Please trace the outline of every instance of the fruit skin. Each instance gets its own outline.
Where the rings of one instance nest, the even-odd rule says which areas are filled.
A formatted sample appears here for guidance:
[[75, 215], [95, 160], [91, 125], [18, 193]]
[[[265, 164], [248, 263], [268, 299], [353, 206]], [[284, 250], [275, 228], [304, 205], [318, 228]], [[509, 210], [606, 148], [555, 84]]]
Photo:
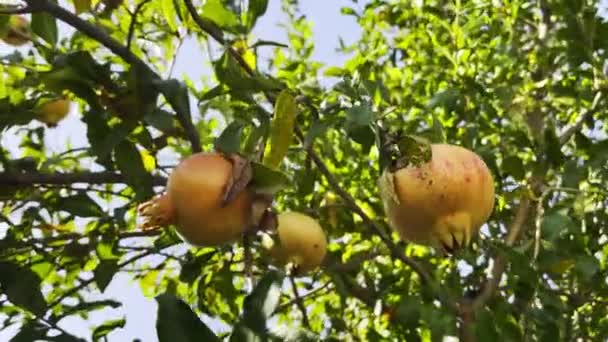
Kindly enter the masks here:
[[327, 243], [326, 236], [322, 228], [316, 219], [302, 213], [296, 212], [284, 212], [277, 216], [277, 230], [279, 242], [272, 247], [271, 254], [279, 263], [284, 265], [291, 262], [295, 264], [297, 273], [301, 274], [311, 271], [321, 265], [327, 253]]
[[30, 25], [29, 21], [25, 17], [18, 15], [13, 15], [10, 19], [9, 28], [7, 32], [0, 38], [6, 43], [13, 46], [22, 46], [30, 41], [30, 37], [29, 33]]
[[38, 120], [43, 122], [50, 126], [55, 126], [62, 120], [66, 117], [69, 112], [71, 104], [70, 100], [62, 99], [51, 101], [44, 104], [39, 108], [39, 113]]
[[196, 246], [210, 246], [223, 244], [238, 239], [250, 226], [251, 222], [250, 218], [253, 199], [252, 193], [246, 189], [239, 193], [233, 201], [222, 207], [221, 202], [226, 188], [232, 173], [232, 163], [224, 156], [216, 152], [209, 153], [201, 152], [190, 156], [179, 163], [172, 172], [167, 182], [166, 193], [161, 196], [142, 204], [138, 210], [145, 220], [143, 229], [147, 229], [174, 224], [179, 235], [187, 242]]
[[[409, 166], [393, 172], [385, 170], [378, 183], [389, 224], [404, 240], [443, 249], [450, 252], [462, 247], [468, 246], [472, 237], [490, 216], [494, 206], [494, 184], [492, 175], [487, 166], [477, 154], [463, 147], [446, 144], [431, 144], [432, 158], [429, 162], [414, 166]], [[390, 182], [391, 177], [393, 189], [390, 189]]]

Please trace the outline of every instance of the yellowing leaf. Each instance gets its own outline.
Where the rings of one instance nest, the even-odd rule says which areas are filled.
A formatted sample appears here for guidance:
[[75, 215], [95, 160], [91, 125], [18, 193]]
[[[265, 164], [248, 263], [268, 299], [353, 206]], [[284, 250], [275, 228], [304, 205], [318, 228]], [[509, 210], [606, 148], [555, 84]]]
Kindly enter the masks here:
[[150, 154], [147, 150], [141, 150], [139, 151], [141, 156], [144, 167], [146, 171], [150, 172], [156, 168], [156, 164], [155, 157]]
[[569, 258], [567, 259], [563, 259], [554, 263], [550, 266], [550, 271], [555, 274], [560, 275], [564, 273], [570, 269], [575, 263], [574, 259]]
[[271, 129], [271, 133], [268, 148], [268, 153], [265, 153], [264, 164], [270, 168], [277, 169], [285, 156], [292, 141], [293, 137], [293, 133], [297, 111], [295, 99], [286, 89], [279, 94], [275, 104], [274, 116]]
[[253, 70], [257, 69], [256, 68], [257, 60], [256, 56], [252, 51], [252, 50], [248, 48], [246, 40], [238, 40], [240, 41], [236, 42], [234, 46], [235, 48], [249, 67]]
[[156, 289], [158, 288], [157, 279], [159, 275], [159, 270], [153, 270], [148, 272], [144, 277], [140, 279], [139, 284], [144, 295], [149, 298], [156, 295]]
[[92, 4], [91, 5], [91, 0], [74, 0], [74, 7], [76, 15], [90, 11]]

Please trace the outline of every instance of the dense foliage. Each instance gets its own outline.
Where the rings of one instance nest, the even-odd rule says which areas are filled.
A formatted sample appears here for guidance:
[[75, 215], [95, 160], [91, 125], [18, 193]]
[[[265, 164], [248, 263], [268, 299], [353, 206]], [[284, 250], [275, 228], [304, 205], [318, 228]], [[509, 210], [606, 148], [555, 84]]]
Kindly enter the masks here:
[[[344, 65], [325, 65], [312, 59], [311, 21], [299, 13], [297, 0], [285, 0], [282, 7], [289, 19], [287, 42], [273, 42], [251, 34], [258, 18], [264, 16], [269, 1], [188, 0], [86, 1], [25, 0], [24, 4], [0, 7], [0, 33], [8, 31], [11, 15], [22, 14], [31, 21], [30, 42], [0, 59], [0, 123], [4, 141], [20, 139], [16, 151], [0, 145], [1, 238], [0, 243], [0, 310], [3, 327], [22, 326], [12, 341], [73, 341], [78, 339], [57, 325], [64, 318], [128, 304], [87, 298], [90, 293], [103, 292], [117, 273], [129, 270], [145, 294], [158, 302], [157, 334], [160, 341], [268, 340], [393, 341], [441, 340], [445, 336], [459, 336], [464, 341], [545, 341], [604, 340], [608, 338], [608, 156], [607, 75], [603, 69], [608, 52], [608, 23], [598, 15], [597, 0], [460, 0], [444, 1], [374, 0], [341, 10], [343, 15], [355, 16], [363, 32], [356, 43], [338, 48], [350, 57]], [[142, 231], [137, 225], [137, 206], [163, 190], [167, 175], [177, 159], [216, 148], [254, 158], [273, 149], [287, 153], [278, 171], [266, 168], [260, 159], [255, 178], [278, 191], [272, 206], [276, 212], [301, 211], [318, 218], [330, 240], [324, 266], [299, 277], [275, 268], [259, 237], [217, 247], [196, 248], [186, 245], [172, 229]], [[482, 156], [496, 179], [496, 207], [472, 246], [449, 257], [431, 248], [400, 241], [387, 225], [376, 182], [387, 159], [379, 146], [394, 133], [465, 146]], [[88, 147], [49, 153], [44, 140], [54, 123], [43, 123], [38, 110], [40, 103], [63, 96], [71, 100], [87, 129]], [[203, 81], [171, 77], [172, 61], [185, 38], [194, 38], [200, 48], [200, 63], [212, 62], [214, 77]], [[112, 332], [126, 324], [119, 315], [92, 330], [90, 340], [112, 340]], [[210, 317], [225, 324], [227, 333], [209, 328]], [[58, 35], [58, 22], [74, 27], [67, 35]], [[291, 108], [285, 101], [296, 101], [295, 126], [291, 126]], [[192, 116], [197, 105], [202, 117]]]

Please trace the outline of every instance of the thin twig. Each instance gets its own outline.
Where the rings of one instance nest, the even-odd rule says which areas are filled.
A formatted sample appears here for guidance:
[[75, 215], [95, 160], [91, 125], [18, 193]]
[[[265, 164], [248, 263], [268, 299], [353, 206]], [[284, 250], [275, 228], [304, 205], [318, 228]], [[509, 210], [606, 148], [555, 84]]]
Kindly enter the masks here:
[[[26, 0], [29, 6], [46, 12], [58, 19], [73, 27], [82, 33], [99, 42], [115, 54], [134, 67], [142, 71], [151, 75], [153, 79], [161, 81], [162, 79], [148, 64], [138, 57], [124, 45], [119, 42], [94, 25], [82, 19], [58, 5], [48, 0]], [[202, 151], [199, 134], [191, 119], [190, 115], [182, 110], [181, 105], [174, 96], [164, 90], [161, 90], [176, 114], [178, 120], [184, 129], [191, 146], [193, 152], [198, 152]]]
[[310, 330], [312, 328], [311, 327], [307, 312], [306, 313], [306, 308], [302, 299], [300, 296], [298, 291], [296, 282], [293, 276], [289, 277], [295, 299], [295, 302], [302, 314], [302, 319], [305, 327]]
[[[86, 238], [91, 239], [96, 239], [100, 233], [93, 232], [88, 235], [84, 235], [79, 233], [69, 233], [43, 238], [33, 238], [22, 240], [8, 242], [4, 241], [0, 241], [0, 250], [5, 250], [17, 248], [24, 248], [38, 244], [47, 245], [54, 242], [65, 241], [72, 241]], [[146, 231], [123, 232], [117, 234], [118, 239], [123, 239], [147, 237], [153, 237], [161, 234], [162, 230], [148, 230]]]
[[[337, 180], [324, 163], [314, 151], [308, 147], [307, 152], [321, 172], [326, 178], [335, 191], [343, 198], [351, 209], [360, 216], [363, 221], [375, 231], [389, 248], [393, 257], [399, 259], [414, 270], [420, 277], [425, 285], [430, 285], [434, 286], [434, 281], [428, 272], [416, 261], [400, 253], [396, 245], [378, 225], [366, 215], [364, 211], [357, 205], [355, 200], [342, 188]], [[226, 42], [221, 31], [218, 32], [213, 23], [199, 16], [191, 0], [184, 0], [184, 1], [189, 12], [199, 27], [222, 45], [226, 47]], [[251, 68], [238, 52], [228, 45], [226, 48], [239, 64], [249, 75], [253, 75], [254, 71]], [[453, 308], [454, 307], [449, 300], [438, 293], [438, 295], [443, 303]], [[303, 145], [304, 139], [301, 130], [296, 125], [296, 132]], [[266, 96], [272, 104], [274, 98], [273, 94], [265, 93]]]
[[[310, 299], [315, 297], [323, 293], [327, 288], [327, 290], [331, 289], [331, 281], [329, 281], [311, 291], [310, 291], [304, 295], [299, 295], [299, 300], [303, 301], [306, 299]], [[288, 308], [297, 303], [297, 297], [285, 303], [281, 304], [274, 310], [273, 315], [288, 309]]]
[[86, 341], [73, 335], [68, 332], [64, 329], [60, 327], [57, 323], [49, 319], [46, 319], [42, 317], [37, 317], [35, 318], [49, 326], [51, 328], [60, 331], [64, 336], [66, 340], [75, 341]]
[[[64, 294], [48, 305], [49, 308], [52, 308], [61, 303], [65, 299], [71, 296], [79, 291], [85, 287], [95, 282], [95, 277], [91, 277], [91, 278], [82, 282], [78, 285], [68, 290]], [[155, 250], [148, 250], [148, 251], [141, 253], [130, 258], [116, 265], [118, 270], [129, 264], [152, 254], [156, 252]]]
[[243, 58], [236, 50], [228, 46], [226, 40], [224, 39], [223, 32], [218, 28], [212, 22], [207, 19], [201, 17], [197, 12], [191, 0], [183, 0], [190, 14], [201, 30], [202, 30], [209, 35], [220, 44], [225, 47], [230, 54], [234, 57], [237, 62], [250, 76], [254, 74], [254, 71]]
[[140, 9], [141, 11], [145, 5], [151, 1], [152, 0], [143, 0], [142, 2], [137, 5], [135, 9], [131, 15], [131, 20], [128, 31], [126, 47], [129, 50], [131, 50], [131, 45], [135, 28], [136, 23], [137, 25], [137, 17], [139, 13]]
[[[507, 264], [506, 256], [502, 255], [496, 258], [491, 273], [491, 277], [488, 278], [483, 288], [477, 297], [473, 300], [472, 305], [474, 312], [476, 312], [484, 306], [487, 302], [494, 295]], [[505, 240], [505, 244], [509, 247], [513, 246], [514, 243], [518, 237], [529, 214], [532, 204], [526, 194], [521, 200], [521, 201], [515, 217], [509, 229], [508, 235]]]
[[559, 137], [559, 141], [560, 145], [565, 144], [574, 134], [580, 130], [587, 119], [591, 116], [596, 113], [603, 97], [602, 91], [598, 91], [595, 96], [592, 103], [591, 107], [584, 112], [580, 116], [574, 124], [566, 129]]
[[[390, 236], [359, 207], [353, 197], [345, 190], [341, 186], [335, 176], [331, 173], [326, 165], [312, 148], [312, 146], [307, 149], [307, 153], [315, 164], [317, 168], [326, 179], [330, 185], [339, 196], [342, 197], [348, 207], [352, 210], [369, 226], [378, 234], [383, 241], [389, 248], [394, 256], [412, 268], [415, 272], [419, 274], [423, 282], [427, 284], [431, 282], [431, 277], [422, 266], [412, 259], [407, 257], [398, 251], [396, 244], [391, 240]], [[296, 126], [296, 134], [303, 144], [304, 140], [304, 137], [300, 129]]]
[[[0, 172], [0, 186], [26, 186], [42, 184], [67, 185], [71, 185], [74, 183], [101, 184], [116, 183], [126, 184], [126, 178], [122, 174], [113, 172], [105, 171], [107, 172], [85, 172], [63, 173], [48, 173], [28, 172], [24, 173]], [[167, 178], [160, 176], [153, 176], [153, 185], [161, 186], [166, 184]]]
[[39, 9], [37, 9], [32, 6], [24, 6], [26, 7], [11, 8], [13, 9], [6, 8], [0, 9], [0, 15], [9, 15], [24, 14], [33, 13], [39, 11]]

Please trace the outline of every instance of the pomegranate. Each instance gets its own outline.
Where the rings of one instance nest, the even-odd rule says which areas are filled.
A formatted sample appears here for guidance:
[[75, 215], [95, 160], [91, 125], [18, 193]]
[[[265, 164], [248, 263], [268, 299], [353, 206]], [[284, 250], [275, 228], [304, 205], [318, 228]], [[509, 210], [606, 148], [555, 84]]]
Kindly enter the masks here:
[[39, 112], [38, 119], [43, 122], [50, 126], [55, 126], [62, 120], [66, 117], [69, 112], [71, 104], [70, 100], [64, 99], [59, 99], [51, 101], [45, 103], [39, 108]]
[[9, 28], [0, 38], [6, 43], [13, 46], [21, 46], [25, 44], [30, 41], [30, 24], [28, 20], [24, 17], [20, 15], [12, 15], [9, 21]]
[[325, 257], [327, 250], [327, 245], [326, 236], [322, 228], [316, 219], [302, 213], [296, 212], [284, 212], [277, 216], [277, 224], [278, 242], [272, 248], [271, 253], [278, 263], [285, 265], [289, 263], [294, 263], [296, 273], [301, 274], [312, 270], [321, 265]]
[[472, 237], [489, 217], [494, 207], [494, 185], [493, 178], [487, 166], [477, 154], [463, 147], [446, 144], [431, 144], [432, 157], [430, 161], [416, 165], [412, 165], [393, 171], [388, 169], [384, 171], [378, 182], [389, 225], [405, 240], [442, 249], [448, 253], [469, 245]]
[[251, 226], [251, 215], [253, 200], [253, 194], [246, 188], [232, 200], [222, 207], [222, 199], [233, 173], [233, 164], [228, 158], [218, 152], [194, 154], [180, 162], [172, 172], [167, 182], [166, 193], [143, 204], [138, 208], [139, 214], [144, 218], [143, 229], [152, 229], [173, 224], [181, 237], [187, 242], [196, 246], [207, 246], [223, 244], [237, 239]]

